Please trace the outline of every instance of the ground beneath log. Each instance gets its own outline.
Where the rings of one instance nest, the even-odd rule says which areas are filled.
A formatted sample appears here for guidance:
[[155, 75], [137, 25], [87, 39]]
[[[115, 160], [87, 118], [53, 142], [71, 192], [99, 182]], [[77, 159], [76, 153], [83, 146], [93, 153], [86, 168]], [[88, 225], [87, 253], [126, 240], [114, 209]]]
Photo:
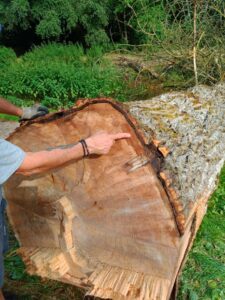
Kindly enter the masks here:
[[18, 122], [10, 121], [5, 121], [0, 119], [0, 138], [6, 138], [15, 128], [19, 126], [19, 123]]
[[[20, 258], [16, 253], [16, 249], [18, 248], [18, 244], [12, 230], [8, 230], [10, 231], [9, 240], [10, 248], [9, 252], [5, 255], [5, 278], [4, 293], [7, 300], [48, 300], [69, 300], [67, 299], [80, 300], [84, 298], [84, 292], [76, 287], [49, 280], [43, 280], [36, 276], [30, 276], [25, 272], [25, 268], [23, 263]], [[0, 138], [6, 138], [19, 124], [18, 122], [0, 120]]]

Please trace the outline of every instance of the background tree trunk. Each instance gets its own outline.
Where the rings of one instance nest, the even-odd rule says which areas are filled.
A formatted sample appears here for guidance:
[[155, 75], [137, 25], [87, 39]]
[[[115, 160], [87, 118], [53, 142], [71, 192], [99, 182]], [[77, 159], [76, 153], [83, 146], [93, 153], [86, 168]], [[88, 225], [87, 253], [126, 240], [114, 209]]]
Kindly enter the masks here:
[[118, 141], [108, 155], [91, 157], [74, 162], [47, 174], [29, 177], [13, 176], [5, 186], [6, 196], [9, 202], [8, 211], [10, 220], [21, 246], [20, 252], [26, 264], [28, 272], [87, 288], [89, 295], [107, 299], [169, 299], [178, 274], [205, 213], [209, 197], [215, 188], [217, 177], [224, 163], [225, 155], [225, 135], [224, 131], [225, 95], [224, 83], [212, 88], [198, 86], [191, 91], [169, 93], [149, 100], [128, 103], [126, 107], [107, 99], [95, 99], [79, 102], [76, 107], [33, 121], [25, 123], [10, 136], [9, 140], [27, 151], [36, 151], [63, 144], [68, 144], [90, 135], [102, 129], [114, 133], [122, 131], [131, 133], [132, 139]]

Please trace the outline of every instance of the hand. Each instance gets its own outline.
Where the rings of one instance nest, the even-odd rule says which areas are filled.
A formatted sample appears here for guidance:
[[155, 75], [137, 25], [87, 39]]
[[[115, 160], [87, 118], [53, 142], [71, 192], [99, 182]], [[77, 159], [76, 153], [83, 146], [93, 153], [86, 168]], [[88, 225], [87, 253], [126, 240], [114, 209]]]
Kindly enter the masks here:
[[45, 107], [38, 104], [36, 104], [31, 107], [26, 107], [22, 109], [22, 115], [20, 121], [25, 120], [31, 120], [44, 115], [48, 114], [49, 111], [48, 108]]
[[126, 138], [130, 138], [132, 136], [128, 133], [125, 133], [109, 134], [105, 132], [100, 132], [102, 133], [98, 133], [90, 137], [85, 140], [90, 154], [106, 154], [108, 153], [115, 142], [117, 140]]

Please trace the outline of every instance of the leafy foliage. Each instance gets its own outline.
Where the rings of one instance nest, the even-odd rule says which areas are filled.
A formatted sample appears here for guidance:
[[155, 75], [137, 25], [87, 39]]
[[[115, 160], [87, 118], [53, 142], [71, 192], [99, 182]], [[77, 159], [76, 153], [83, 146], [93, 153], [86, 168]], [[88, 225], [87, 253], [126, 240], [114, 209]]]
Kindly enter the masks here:
[[[192, 0], [143, 0], [139, 1], [131, 0], [120, 0], [118, 5], [115, 6], [113, 11], [114, 15], [112, 27], [117, 29], [123, 39], [122, 41], [127, 45], [127, 49], [131, 49], [131, 44], [135, 44], [150, 57], [155, 57], [159, 62], [163, 60], [170, 62], [170, 67], [162, 72], [169, 79], [171, 74], [178, 73], [178, 74], [187, 86], [195, 84], [193, 66], [193, 48], [194, 44], [193, 33], [193, 26], [194, 12]], [[197, 1], [197, 16], [196, 20], [197, 26], [197, 30], [195, 43], [197, 55], [197, 66], [199, 83], [210, 84], [225, 79], [225, 54], [224, 50], [225, 36], [225, 2], [221, 0], [216, 1], [212, 0], [206, 1]], [[112, 34], [112, 37], [116, 36]]]
[[84, 33], [87, 44], [100, 43], [108, 42], [108, 39], [104, 29], [108, 22], [108, 14], [107, 10], [108, 6], [108, 1], [105, 0], [100, 2], [95, 0], [82, 1], [80, 0], [76, 1], [68, 0], [36, 0], [32, 1], [26, 0], [16, 0], [10, 1], [0, 0], [0, 23], [4, 24], [7, 33], [20, 30], [25, 31], [32, 28], [36, 33], [39, 36], [44, 40], [57, 40], [61, 37], [66, 36], [72, 32], [72, 31], [81, 26]]
[[13, 50], [9, 48], [4, 47], [0, 47], [0, 67], [1, 69], [7, 67], [8, 67], [13, 63], [16, 61], [16, 56]]
[[1, 78], [0, 85], [0, 94], [8, 98], [11, 96], [21, 99], [27, 99], [28, 104], [30, 100], [42, 102], [43, 104], [53, 108], [71, 105], [73, 105], [76, 99], [81, 98], [91, 98], [104, 96], [117, 98], [119, 100], [124, 101], [130, 98], [130, 90], [128, 84], [124, 79], [122, 73], [111, 64], [108, 60], [103, 58], [103, 53], [100, 47], [91, 48], [85, 53], [81, 46], [74, 46], [70, 45], [66, 46], [58, 44], [50, 44], [45, 46], [39, 47], [19, 58], [13, 63], [4, 67]]
[[139, 1], [127, 0], [127, 5], [130, 10], [130, 15], [127, 21], [127, 26], [132, 29], [130, 39], [133, 40], [133, 36], [139, 43], [147, 43], [159, 40], [165, 37], [165, 30], [168, 23], [166, 19], [166, 12], [162, 2], [156, 1], [151, 1], [147, 0]]
[[[185, 77], [184, 81], [188, 81], [189, 86], [194, 83], [193, 60], [193, 0], [120, 0], [116, 1], [110, 0], [97, 1], [97, 0], [78, 1], [66, 0], [0, 0], [0, 24], [4, 25], [1, 42], [15, 46], [16, 40], [18, 45], [24, 44], [25, 50], [34, 43], [39, 44], [44, 41], [80, 42], [85, 48], [95, 45], [100, 45], [106, 48], [110, 47], [110, 40], [114, 43], [122, 43], [128, 50], [135, 45], [140, 49], [144, 50], [150, 55], [158, 54], [156, 60], [165, 59], [171, 62], [171, 67], [166, 71], [181, 72], [181, 77]], [[196, 43], [198, 78], [200, 83], [213, 83], [225, 79], [225, 57], [224, 53], [225, 33], [225, 0], [208, 0], [206, 1], [197, 1], [197, 26]]]

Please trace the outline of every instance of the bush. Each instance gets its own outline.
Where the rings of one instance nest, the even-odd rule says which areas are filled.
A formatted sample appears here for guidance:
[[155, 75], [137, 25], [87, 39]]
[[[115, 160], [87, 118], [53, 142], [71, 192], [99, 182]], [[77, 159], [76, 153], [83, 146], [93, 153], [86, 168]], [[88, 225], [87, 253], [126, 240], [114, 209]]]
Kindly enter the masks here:
[[2, 47], [0, 47], [0, 68], [1, 70], [5, 68], [6, 67], [7, 67], [12, 63], [16, 61], [16, 55], [14, 51], [10, 48]]
[[18, 98], [29, 99], [42, 102], [44, 104], [53, 107], [67, 106], [73, 104], [76, 99], [88, 97], [92, 98], [105, 96], [110, 97], [114, 97], [123, 101], [126, 97], [126, 89], [124, 80], [119, 72], [110, 62], [103, 58], [101, 48], [97, 47], [91, 49], [85, 53], [82, 47], [69, 45], [69, 46], [54, 44], [39, 47], [21, 57], [16, 63], [10, 65], [1, 77], [0, 86], [0, 94], [4, 96], [14, 96]]

